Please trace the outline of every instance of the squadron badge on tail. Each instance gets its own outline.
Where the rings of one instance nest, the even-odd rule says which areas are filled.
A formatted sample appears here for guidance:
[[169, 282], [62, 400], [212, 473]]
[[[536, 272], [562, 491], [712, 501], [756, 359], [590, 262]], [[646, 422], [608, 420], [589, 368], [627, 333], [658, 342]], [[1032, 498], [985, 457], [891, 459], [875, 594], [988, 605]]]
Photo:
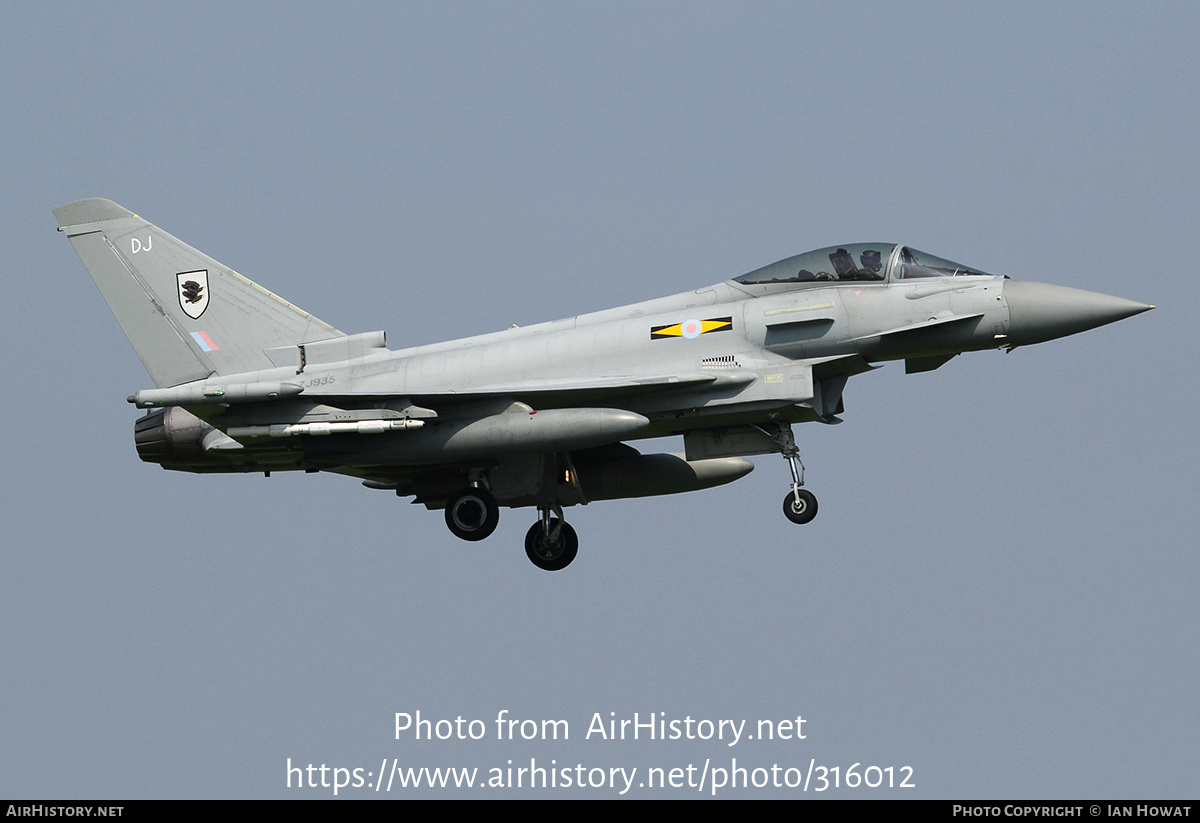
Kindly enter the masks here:
[[178, 295], [181, 308], [191, 319], [198, 319], [208, 307], [209, 299], [207, 270], [199, 270], [180, 273], [176, 275]]

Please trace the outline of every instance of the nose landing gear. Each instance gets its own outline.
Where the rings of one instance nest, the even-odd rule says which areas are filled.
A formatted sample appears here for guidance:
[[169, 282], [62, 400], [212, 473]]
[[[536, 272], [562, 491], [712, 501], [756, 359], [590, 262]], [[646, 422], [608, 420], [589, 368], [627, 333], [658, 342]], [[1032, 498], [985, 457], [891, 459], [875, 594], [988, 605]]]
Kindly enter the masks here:
[[757, 427], [776, 441], [783, 456], [788, 462], [792, 477], [791, 490], [783, 500], [783, 509], [785, 516], [794, 524], [805, 524], [811, 522], [816, 516], [818, 509], [816, 496], [804, 488], [804, 466], [799, 457], [799, 452], [789, 423], [777, 424], [773, 431], [761, 427]]
[[783, 510], [786, 517], [792, 522], [798, 524], [806, 524], [816, 517], [818, 505], [815, 495], [808, 491], [797, 486], [785, 496], [783, 503]]
[[[806, 524], [814, 519], [818, 510], [817, 500], [814, 494], [803, 488], [803, 477], [804, 467], [799, 458], [798, 450], [792, 439], [791, 452], [785, 451], [784, 456], [788, 461], [792, 476], [792, 490], [785, 498], [783, 502], [783, 510], [786, 517], [795, 524]], [[797, 464], [799, 464], [800, 470], [797, 474]]]

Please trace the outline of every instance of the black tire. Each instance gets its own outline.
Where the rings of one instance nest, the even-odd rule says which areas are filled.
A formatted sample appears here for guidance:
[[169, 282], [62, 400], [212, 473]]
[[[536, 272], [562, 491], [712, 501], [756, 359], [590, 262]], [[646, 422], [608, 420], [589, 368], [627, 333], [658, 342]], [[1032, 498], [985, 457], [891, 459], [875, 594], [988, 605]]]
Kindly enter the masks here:
[[[561, 522], [558, 540], [551, 545], [544, 541], [542, 524], [540, 520], [528, 530], [525, 541], [525, 547], [528, 558], [540, 569], [548, 571], [557, 571], [566, 567], [575, 559], [578, 549], [578, 538], [574, 529], [567, 522]], [[560, 523], [559, 518], [550, 518], [551, 531]]]
[[449, 498], [445, 510], [446, 525], [455, 536], [468, 541], [477, 541], [485, 539], [495, 531], [499, 520], [499, 507], [491, 493], [480, 487], [468, 487], [458, 491]]
[[[818, 510], [817, 498], [813, 494], [805, 489], [800, 489], [795, 493], [789, 492], [783, 502], [783, 510], [786, 517], [792, 522], [798, 524], [806, 524], [814, 519]], [[797, 504], [796, 497], [798, 493], [799, 503]]]

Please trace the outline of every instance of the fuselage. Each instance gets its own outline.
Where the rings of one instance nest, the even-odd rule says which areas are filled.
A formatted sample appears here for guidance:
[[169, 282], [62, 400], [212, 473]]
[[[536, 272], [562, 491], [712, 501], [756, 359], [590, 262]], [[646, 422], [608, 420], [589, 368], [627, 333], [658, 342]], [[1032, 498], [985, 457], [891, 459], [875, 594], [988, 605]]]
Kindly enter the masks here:
[[[831, 419], [847, 375], [866, 370], [866, 363], [906, 359], [913, 371], [934, 368], [960, 352], [1011, 347], [1080, 331], [1149, 308], [1139, 303], [1077, 290], [1001, 278], [891, 244], [860, 244], [847, 247], [862, 259], [881, 249], [879, 269], [807, 275], [812, 261], [851, 255], [843, 246], [796, 256], [738, 278], [689, 292], [536, 325], [393, 351], [383, 348], [383, 334], [356, 359], [323, 363], [310, 357], [299, 374], [291, 367], [238, 375], [240, 381], [290, 381], [303, 387], [303, 402], [402, 397], [420, 405], [430, 403], [440, 415], [475, 417], [497, 404], [519, 401], [539, 410], [601, 405], [643, 414], [651, 424], [620, 439], [660, 436], [692, 429], [752, 422], [766, 414], [792, 422]], [[418, 437], [395, 438], [401, 452]], [[404, 459], [385, 448], [378, 460]], [[457, 399], [451, 408], [435, 408], [448, 397]]]

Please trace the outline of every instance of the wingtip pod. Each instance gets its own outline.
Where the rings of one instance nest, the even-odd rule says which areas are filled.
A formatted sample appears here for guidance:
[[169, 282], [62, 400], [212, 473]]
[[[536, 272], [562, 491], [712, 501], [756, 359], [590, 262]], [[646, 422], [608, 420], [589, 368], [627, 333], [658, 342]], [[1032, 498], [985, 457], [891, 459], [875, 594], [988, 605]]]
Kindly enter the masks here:
[[53, 212], [59, 224], [61, 230], [74, 226], [132, 217], [136, 215], [113, 201], [101, 198], [87, 198], [72, 202], [54, 209]]

